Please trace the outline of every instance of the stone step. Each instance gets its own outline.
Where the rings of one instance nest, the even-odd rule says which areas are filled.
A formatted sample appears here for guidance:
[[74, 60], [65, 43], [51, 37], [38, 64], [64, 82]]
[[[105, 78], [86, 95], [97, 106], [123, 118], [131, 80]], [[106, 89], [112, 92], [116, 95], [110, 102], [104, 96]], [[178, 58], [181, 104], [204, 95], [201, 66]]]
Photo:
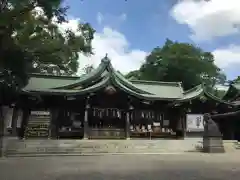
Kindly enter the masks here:
[[235, 144], [235, 148], [239, 150], [240, 150], [240, 142], [236, 142]]
[[223, 140], [223, 142], [224, 148], [226, 152], [233, 152], [237, 150], [237, 146], [235, 145], [237, 145], [237, 141], [235, 140]]
[[25, 155], [30, 155], [55, 154], [90, 154], [95, 153], [93, 154], [104, 153], [165, 153], [197, 151], [196, 147], [199, 143], [199, 141], [179, 140], [118, 140], [109, 140], [111, 141], [105, 140], [73, 140], [15, 140], [7, 143], [5, 150], [5, 154], [8, 156]]
[[50, 123], [50, 121], [43, 121], [37, 120], [39, 121], [31, 121], [27, 123], [30, 124], [35, 123], [33, 124], [37, 123], [41, 124], [42, 123]]

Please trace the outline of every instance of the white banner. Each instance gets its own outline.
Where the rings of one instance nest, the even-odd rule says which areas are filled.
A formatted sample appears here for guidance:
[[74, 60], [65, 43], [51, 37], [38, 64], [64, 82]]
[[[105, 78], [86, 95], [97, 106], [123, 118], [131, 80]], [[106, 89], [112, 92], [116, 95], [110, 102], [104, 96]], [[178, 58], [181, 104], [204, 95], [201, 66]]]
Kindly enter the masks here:
[[186, 127], [188, 132], [200, 132], [204, 131], [204, 127], [203, 114], [187, 114], [186, 120], [187, 124], [186, 123], [187, 127]]

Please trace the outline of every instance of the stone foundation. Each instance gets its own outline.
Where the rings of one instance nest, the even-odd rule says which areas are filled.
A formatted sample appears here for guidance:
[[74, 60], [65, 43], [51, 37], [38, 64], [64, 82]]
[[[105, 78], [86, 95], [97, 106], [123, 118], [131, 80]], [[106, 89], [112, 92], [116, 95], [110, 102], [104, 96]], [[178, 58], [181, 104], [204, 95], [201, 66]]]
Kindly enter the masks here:
[[222, 137], [204, 137], [203, 140], [203, 152], [208, 153], [224, 153], [225, 151], [223, 144]]

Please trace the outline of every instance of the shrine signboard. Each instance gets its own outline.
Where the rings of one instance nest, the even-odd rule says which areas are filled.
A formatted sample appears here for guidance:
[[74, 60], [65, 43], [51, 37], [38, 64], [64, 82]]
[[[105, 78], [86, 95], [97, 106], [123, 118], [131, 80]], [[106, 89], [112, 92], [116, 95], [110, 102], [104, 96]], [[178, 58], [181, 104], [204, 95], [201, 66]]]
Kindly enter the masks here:
[[49, 126], [51, 119], [51, 115], [50, 111], [31, 111], [31, 113], [29, 117], [29, 121], [27, 127], [25, 131], [25, 136], [26, 138], [31, 137], [49, 137]]
[[204, 131], [204, 127], [203, 114], [187, 114], [186, 119], [186, 123], [187, 121], [186, 126], [187, 124], [186, 130], [189, 132], [202, 132]]

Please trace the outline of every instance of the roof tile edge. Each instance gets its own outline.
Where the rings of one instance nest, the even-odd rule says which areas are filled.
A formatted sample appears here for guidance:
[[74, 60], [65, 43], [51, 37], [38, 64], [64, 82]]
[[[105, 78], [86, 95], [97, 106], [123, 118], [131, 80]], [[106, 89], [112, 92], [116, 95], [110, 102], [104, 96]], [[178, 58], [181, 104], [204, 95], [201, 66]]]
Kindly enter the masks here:
[[170, 82], [158, 81], [154, 81], [140, 80], [129, 80], [130, 82], [137, 83], [144, 83], [149, 84], [164, 85], [173, 85], [182, 87], [181, 82]]

